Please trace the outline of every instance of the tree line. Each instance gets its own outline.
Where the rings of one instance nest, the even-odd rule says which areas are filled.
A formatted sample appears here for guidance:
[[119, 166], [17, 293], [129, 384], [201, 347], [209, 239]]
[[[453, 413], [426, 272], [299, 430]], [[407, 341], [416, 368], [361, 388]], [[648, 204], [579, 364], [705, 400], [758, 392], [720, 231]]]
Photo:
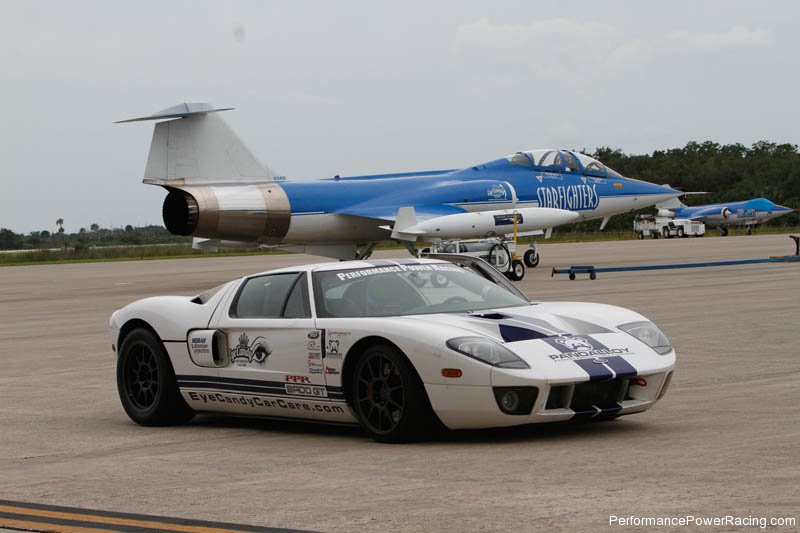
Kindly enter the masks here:
[[57, 228], [53, 231], [48, 230], [34, 231], [27, 234], [18, 234], [6, 228], [0, 228], [0, 250], [67, 248], [78, 250], [94, 246], [111, 246], [144, 245], [179, 243], [190, 243], [192, 238], [172, 235], [163, 226], [151, 225], [140, 227], [135, 227], [128, 225], [123, 228], [114, 228], [110, 229], [102, 228], [97, 224], [93, 224], [88, 228], [82, 228], [76, 233], [66, 233], [63, 228], [64, 220], [59, 218], [56, 223]]

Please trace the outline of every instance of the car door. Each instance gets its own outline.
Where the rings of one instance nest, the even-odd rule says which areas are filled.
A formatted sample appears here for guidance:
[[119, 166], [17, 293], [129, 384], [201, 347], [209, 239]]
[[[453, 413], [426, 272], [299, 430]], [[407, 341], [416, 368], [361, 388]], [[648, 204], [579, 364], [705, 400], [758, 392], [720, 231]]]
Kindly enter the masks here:
[[271, 415], [307, 418], [316, 418], [315, 413], [324, 412], [311, 400], [328, 401], [322, 357], [321, 332], [315, 328], [309, 302], [308, 276], [304, 271], [253, 276], [243, 282], [228, 307], [217, 316], [212, 328], [223, 332], [227, 340], [227, 362], [218, 369], [220, 385], [239, 397], [228, 410], [243, 411], [254, 410]]

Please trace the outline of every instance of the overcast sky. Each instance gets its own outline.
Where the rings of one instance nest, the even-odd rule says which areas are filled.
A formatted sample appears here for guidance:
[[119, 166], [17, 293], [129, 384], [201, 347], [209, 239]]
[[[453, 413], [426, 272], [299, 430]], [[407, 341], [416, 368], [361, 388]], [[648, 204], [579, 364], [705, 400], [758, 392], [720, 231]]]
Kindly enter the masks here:
[[603, 1], [313, 2], [88, 1], [46, 2], [0, 0], [0, 226], [23, 232], [53, 228], [61, 216], [69, 233], [96, 222], [103, 227], [159, 223], [163, 189], [141, 184], [153, 123], [113, 125], [113, 121], [149, 114], [181, 102], [208, 101], [219, 107], [236, 107], [223, 115], [255, 154], [278, 173], [297, 178], [463, 167], [521, 150], [548, 147], [587, 148], [611, 146], [633, 154], [680, 146], [693, 139], [750, 144], [760, 139], [800, 144], [799, 2], [720, 1], [618, 2]]

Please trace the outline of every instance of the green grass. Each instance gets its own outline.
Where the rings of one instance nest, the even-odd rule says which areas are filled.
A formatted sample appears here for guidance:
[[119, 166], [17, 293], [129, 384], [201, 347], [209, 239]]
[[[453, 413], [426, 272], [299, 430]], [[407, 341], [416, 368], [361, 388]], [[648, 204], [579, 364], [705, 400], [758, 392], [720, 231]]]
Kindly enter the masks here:
[[164, 246], [98, 247], [81, 249], [53, 250], [36, 250], [14, 253], [6, 253], [0, 254], [0, 266], [17, 266], [47, 264], [63, 264], [93, 262], [102, 262], [171, 259], [230, 256], [262, 255], [267, 254], [284, 253], [270, 250], [246, 249], [240, 249], [222, 250], [217, 253], [199, 250], [194, 250], [188, 245], [177, 244]]
[[[0, 253], [0, 266], [26, 266], [30, 265], [149, 260], [261, 255], [280, 254], [287, 253], [279, 250], [237, 249], [224, 249], [219, 252], [212, 252], [192, 249], [188, 244], [172, 244], [170, 245], [153, 245], [118, 247], [80, 247], [76, 249], [58, 250], [35, 250], [13, 253]], [[549, 240], [539, 238], [539, 243], [569, 243], [632, 240], [637, 238], [633, 231], [595, 232], [560, 232], [555, 231]], [[800, 234], [800, 227], [763, 226], [756, 230], [755, 235], [780, 234]], [[375, 249], [384, 250], [403, 250], [405, 248], [392, 242], [385, 242], [378, 245]], [[746, 235], [745, 228], [730, 228], [729, 236]], [[716, 238], [721, 237], [716, 229], [707, 229], [706, 238]], [[528, 244], [530, 238], [519, 239], [520, 244]], [[421, 248], [427, 245], [420, 243], [416, 247]]]

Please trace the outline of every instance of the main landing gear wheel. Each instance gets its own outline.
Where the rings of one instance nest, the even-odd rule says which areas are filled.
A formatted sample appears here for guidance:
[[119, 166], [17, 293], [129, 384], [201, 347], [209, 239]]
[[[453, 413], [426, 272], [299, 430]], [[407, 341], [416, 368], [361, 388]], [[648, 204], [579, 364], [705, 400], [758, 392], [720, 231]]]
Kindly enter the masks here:
[[138, 424], [146, 426], [158, 426], [180, 424], [188, 421], [195, 415], [180, 395], [173, 369], [161, 342], [152, 332], [146, 329], [137, 329], [130, 333], [121, 344], [117, 364], [117, 386], [122, 405], [129, 417]]
[[523, 263], [518, 260], [514, 260], [512, 263], [511, 269], [508, 276], [512, 281], [521, 281], [524, 277], [525, 271], [525, 267]]
[[534, 268], [538, 265], [540, 260], [538, 252], [536, 249], [527, 249], [523, 255], [523, 261], [526, 267], [530, 268]]
[[719, 229], [720, 234], [724, 237], [728, 235], [728, 228], [723, 226], [720, 226]]
[[355, 367], [351, 385], [351, 396], [353, 408], [362, 427], [372, 438], [380, 442], [392, 443], [407, 442], [420, 438], [426, 428], [426, 423], [433, 417], [423, 385], [410, 363], [398, 350], [387, 344], [378, 344], [369, 348], [362, 354]]

